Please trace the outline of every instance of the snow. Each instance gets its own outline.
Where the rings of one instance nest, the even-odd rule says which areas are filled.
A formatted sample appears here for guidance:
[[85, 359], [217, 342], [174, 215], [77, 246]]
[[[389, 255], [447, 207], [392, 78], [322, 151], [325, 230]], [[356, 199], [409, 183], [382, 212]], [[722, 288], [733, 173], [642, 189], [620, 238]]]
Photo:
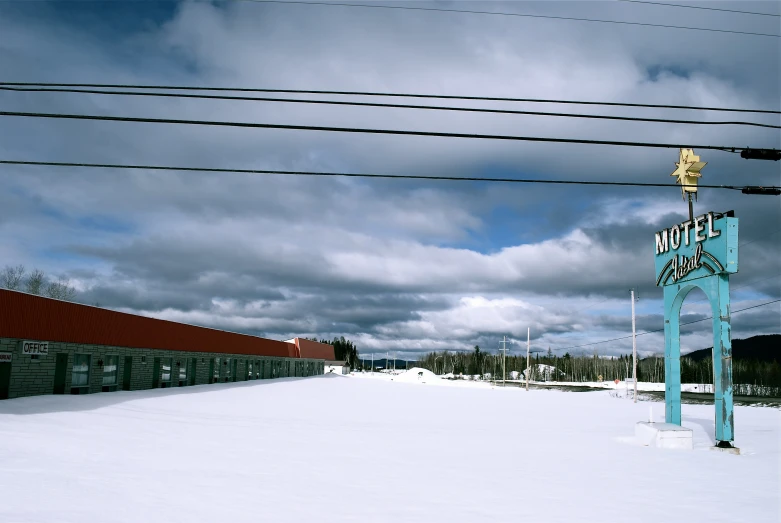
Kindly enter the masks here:
[[675, 451], [639, 446], [634, 439], [635, 422], [648, 420], [650, 405], [658, 422], [664, 411], [662, 403], [625, 401], [610, 397], [610, 391], [570, 392], [497, 387], [466, 381], [436, 380], [437, 385], [398, 382], [398, 377], [371, 373], [348, 376], [335, 375], [80, 396], [43, 396], [0, 401], [0, 522], [90, 523], [187, 521], [192, 522], [454, 522], [730, 522], [779, 522], [781, 417], [778, 409], [738, 406], [735, 410], [736, 441], [741, 456], [712, 452], [713, 406], [683, 404], [683, 425], [693, 430], [694, 451]]
[[[553, 366], [545, 364], [536, 364], [532, 373], [530, 377], [538, 376], [543, 377], [547, 380], [549, 380], [555, 375], [563, 375], [564, 373]], [[522, 378], [525, 379], [527, 370], [528, 372], [529, 370], [528, 366], [524, 371], [520, 373]]]
[[392, 378], [393, 381], [412, 383], [431, 383], [441, 381], [441, 378], [429, 370], [421, 368], [414, 367]]
[[[633, 384], [621, 380], [617, 385], [614, 381], [592, 382], [568, 382], [546, 381], [530, 381], [531, 384], [550, 386], [585, 387], [597, 388], [624, 391], [628, 388], [633, 391]], [[702, 392], [713, 393], [713, 384], [682, 384], [681, 387], [682, 392]], [[665, 383], [649, 382], [638, 382], [638, 391], [665, 391]], [[509, 382], [526, 383], [522, 380], [506, 380]]]
[[[561, 387], [586, 387], [598, 389], [603, 389], [625, 391], [628, 387], [630, 391], [633, 390], [633, 385], [622, 380], [617, 383], [615, 381], [589, 382], [591, 381], [577, 382], [557, 381], [553, 380], [541, 381], [530, 380], [529, 383], [533, 385]], [[683, 383], [681, 387], [682, 392], [688, 392], [713, 393], [713, 384], [707, 384]], [[665, 383], [653, 382], [638, 382], [638, 391], [650, 392], [655, 391], [665, 391]], [[517, 379], [511, 375], [505, 382], [524, 385], [526, 383], [522, 373], [517, 373], [517, 371], [513, 371], [520, 375]], [[445, 375], [441, 378], [447, 377], [453, 379], [469, 380], [470, 376], [466, 375]], [[473, 379], [479, 380], [479, 376], [474, 376]], [[498, 379], [499, 383], [503, 380]]]

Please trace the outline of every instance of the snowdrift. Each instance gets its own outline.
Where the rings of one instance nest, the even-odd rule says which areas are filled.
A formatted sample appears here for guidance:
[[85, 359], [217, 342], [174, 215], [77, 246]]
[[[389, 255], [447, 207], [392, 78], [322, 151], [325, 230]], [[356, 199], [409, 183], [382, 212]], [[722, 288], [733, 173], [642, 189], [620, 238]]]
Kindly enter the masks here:
[[399, 375], [392, 378], [393, 381], [416, 383], [438, 382], [440, 378], [432, 372], [426, 369], [414, 367]]

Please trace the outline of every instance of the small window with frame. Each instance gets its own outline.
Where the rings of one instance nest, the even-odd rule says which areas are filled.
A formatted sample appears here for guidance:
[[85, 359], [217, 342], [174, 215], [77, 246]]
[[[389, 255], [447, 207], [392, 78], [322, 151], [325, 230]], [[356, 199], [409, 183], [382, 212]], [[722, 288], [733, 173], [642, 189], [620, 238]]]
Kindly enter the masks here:
[[172, 378], [172, 358], [161, 358], [161, 378], [162, 386], [165, 387], [170, 386]]
[[102, 390], [104, 392], [110, 392], [116, 390], [118, 370], [118, 365], [119, 357], [116, 355], [107, 355], [104, 359], [103, 367]]
[[71, 394], [81, 394], [89, 392], [91, 357], [89, 354], [74, 354], [72, 367]]

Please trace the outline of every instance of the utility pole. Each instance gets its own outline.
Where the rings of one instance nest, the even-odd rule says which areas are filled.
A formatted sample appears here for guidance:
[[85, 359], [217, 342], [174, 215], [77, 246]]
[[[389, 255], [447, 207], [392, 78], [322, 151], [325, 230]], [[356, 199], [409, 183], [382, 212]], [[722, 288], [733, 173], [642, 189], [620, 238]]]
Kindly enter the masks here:
[[507, 386], [506, 385], [506, 350], [507, 352], [506, 345], [506, 336], [504, 336], [502, 343], [502, 349], [500, 349], [503, 353], [503, 361], [502, 365], [503, 373], [503, 387]]
[[[630, 289], [632, 320], [632, 335], [633, 357], [633, 372], [634, 394], [634, 403], [637, 403], [637, 362], [636, 339], [635, 305], [635, 294], [634, 289]], [[690, 195], [689, 203], [691, 207], [691, 195]]]
[[527, 359], [526, 380], [526, 391], [530, 390], [529, 389], [530, 362], [530, 328], [527, 328]]
[[693, 202], [693, 196], [691, 192], [688, 193], [688, 202], [689, 218], [689, 222], [694, 223]]
[[374, 368], [373, 357], [374, 359], [374, 355], [372, 352], [371, 357], [371, 372], [373, 375]]

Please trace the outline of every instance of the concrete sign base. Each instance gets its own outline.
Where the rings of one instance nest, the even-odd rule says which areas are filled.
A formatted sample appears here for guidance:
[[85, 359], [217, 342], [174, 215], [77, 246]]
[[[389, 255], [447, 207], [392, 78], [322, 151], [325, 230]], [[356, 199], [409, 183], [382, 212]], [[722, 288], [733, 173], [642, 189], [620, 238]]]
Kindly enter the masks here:
[[692, 430], [678, 425], [666, 423], [640, 422], [635, 425], [635, 436], [638, 442], [646, 446], [668, 449], [693, 450]]
[[740, 449], [736, 447], [721, 447], [713, 446], [715, 447], [710, 447], [710, 450], [726, 453], [736, 455], [740, 455]]

